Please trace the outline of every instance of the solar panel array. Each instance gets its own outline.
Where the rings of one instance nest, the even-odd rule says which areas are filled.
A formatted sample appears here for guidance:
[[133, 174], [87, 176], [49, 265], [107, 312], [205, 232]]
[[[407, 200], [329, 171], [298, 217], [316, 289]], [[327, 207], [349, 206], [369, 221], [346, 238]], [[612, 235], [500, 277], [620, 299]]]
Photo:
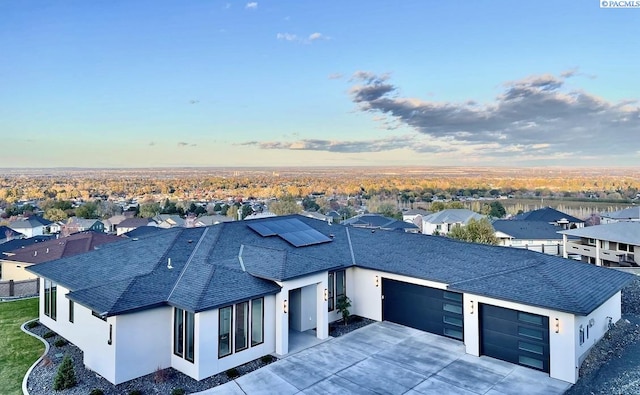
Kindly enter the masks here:
[[248, 226], [263, 237], [274, 236], [276, 235], [296, 247], [300, 247], [323, 243], [332, 241], [332, 239], [309, 226], [298, 219], [294, 218], [285, 218], [287, 219], [263, 221], [259, 222], [250, 221]]

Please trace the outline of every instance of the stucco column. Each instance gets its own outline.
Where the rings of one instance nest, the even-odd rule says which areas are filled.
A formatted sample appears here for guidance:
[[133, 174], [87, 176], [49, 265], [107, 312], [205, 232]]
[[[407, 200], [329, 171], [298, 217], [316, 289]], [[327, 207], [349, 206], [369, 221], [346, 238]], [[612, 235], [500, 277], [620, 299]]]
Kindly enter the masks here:
[[562, 235], [563, 239], [563, 258], [568, 258], [568, 253], [567, 251], [568, 247], [567, 242], [568, 244], [568, 238], [566, 234], [564, 234]]
[[[280, 292], [276, 296], [275, 314], [276, 340], [275, 350], [278, 355], [286, 355], [288, 352], [288, 345], [289, 323], [288, 319], [289, 289], [283, 287]], [[287, 308], [287, 313], [284, 308], [286, 302]]]
[[317, 299], [316, 297], [317, 302], [316, 315], [317, 313], [316, 323], [317, 325], [316, 330], [316, 334], [317, 338], [321, 339], [325, 339], [329, 336], [328, 332], [328, 303], [325, 299], [325, 290], [327, 290], [328, 281], [325, 275], [325, 280], [317, 284], [316, 288]]
[[595, 251], [596, 259], [595, 261], [597, 266], [601, 266], [602, 265], [602, 261], [600, 255], [600, 245], [601, 241], [596, 239], [595, 242], [595, 247], [596, 253]]

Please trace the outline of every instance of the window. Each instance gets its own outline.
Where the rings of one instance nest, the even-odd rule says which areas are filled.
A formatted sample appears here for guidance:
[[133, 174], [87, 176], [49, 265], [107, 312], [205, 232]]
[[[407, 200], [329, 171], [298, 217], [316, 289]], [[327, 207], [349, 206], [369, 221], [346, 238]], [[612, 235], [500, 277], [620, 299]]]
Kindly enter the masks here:
[[231, 354], [232, 351], [231, 346], [231, 336], [232, 314], [232, 306], [219, 309], [219, 339], [218, 343], [219, 345], [218, 356], [223, 357]]
[[254, 346], [261, 345], [264, 341], [264, 298], [259, 298], [249, 301], [241, 302], [231, 306], [227, 306], [219, 309], [219, 322], [218, 357], [221, 358], [229, 355], [235, 352], [239, 352]]
[[462, 314], [462, 306], [450, 304], [448, 303], [444, 303], [443, 306], [443, 310], [446, 311], [458, 314]]
[[335, 303], [340, 296], [346, 296], [346, 275], [344, 270], [339, 270], [341, 271], [329, 272], [328, 277], [328, 311], [333, 311], [335, 308]]
[[44, 314], [54, 320], [58, 319], [57, 318], [57, 308], [56, 304], [57, 298], [57, 284], [45, 278], [44, 283]]
[[585, 332], [583, 326], [581, 325], [579, 329], [579, 344], [582, 345], [585, 341]]
[[530, 314], [522, 312], [518, 312], [518, 319], [519, 321], [535, 325], [542, 325], [543, 321], [542, 316]]
[[69, 322], [73, 323], [74, 321], [74, 302], [71, 300], [69, 300]]
[[194, 313], [178, 308], [174, 308], [174, 342], [173, 351], [175, 355], [182, 357], [190, 362], [194, 362], [195, 341], [194, 334]]
[[518, 342], [519, 348], [519, 350], [525, 351], [541, 355], [543, 355], [543, 346], [537, 344], [533, 344], [526, 342], [520, 341]]
[[525, 327], [519, 326], [518, 327], [518, 334], [521, 336], [527, 337], [533, 339], [539, 340], [543, 340], [544, 336], [543, 331]]
[[251, 315], [251, 346], [254, 346], [263, 343], [263, 339], [264, 335], [263, 326], [264, 318], [263, 299], [261, 298], [252, 300]]
[[596, 246], [596, 240], [591, 238], [588, 238], [587, 241], [587, 245], [594, 246]]
[[249, 314], [248, 316], [249, 302], [244, 302], [236, 305], [235, 334], [235, 352], [241, 351], [248, 348], [248, 328]]

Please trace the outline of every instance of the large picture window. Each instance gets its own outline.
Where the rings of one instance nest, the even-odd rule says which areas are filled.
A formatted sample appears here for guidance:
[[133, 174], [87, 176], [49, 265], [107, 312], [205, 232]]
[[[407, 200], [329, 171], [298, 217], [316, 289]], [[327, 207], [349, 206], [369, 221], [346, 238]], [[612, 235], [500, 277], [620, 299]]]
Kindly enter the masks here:
[[264, 342], [264, 298], [259, 298], [249, 301], [241, 302], [231, 306], [227, 306], [219, 309], [219, 322], [218, 357], [221, 358], [229, 355], [235, 352], [239, 352]]
[[335, 308], [335, 304], [338, 298], [342, 296], [346, 296], [346, 276], [344, 270], [339, 270], [341, 271], [329, 272], [328, 277], [328, 311], [333, 311]]
[[194, 313], [178, 308], [174, 308], [174, 342], [173, 350], [175, 355], [182, 357], [190, 362], [194, 362], [195, 341], [194, 334]]
[[57, 308], [56, 304], [57, 298], [57, 284], [45, 278], [44, 283], [44, 314], [54, 320], [58, 319], [57, 318]]

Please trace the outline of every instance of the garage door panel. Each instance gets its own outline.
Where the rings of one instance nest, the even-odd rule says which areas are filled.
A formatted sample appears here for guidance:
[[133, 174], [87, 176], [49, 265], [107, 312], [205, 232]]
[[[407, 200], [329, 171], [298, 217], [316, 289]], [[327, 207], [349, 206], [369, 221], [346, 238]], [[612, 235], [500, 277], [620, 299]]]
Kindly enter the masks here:
[[485, 355], [547, 372], [550, 370], [549, 365], [550, 356], [549, 351], [549, 340], [548, 317], [485, 304], [481, 304], [481, 353]]
[[462, 294], [424, 286], [383, 278], [382, 282], [383, 300], [383, 320], [394, 322], [429, 332], [461, 340], [463, 339]]

